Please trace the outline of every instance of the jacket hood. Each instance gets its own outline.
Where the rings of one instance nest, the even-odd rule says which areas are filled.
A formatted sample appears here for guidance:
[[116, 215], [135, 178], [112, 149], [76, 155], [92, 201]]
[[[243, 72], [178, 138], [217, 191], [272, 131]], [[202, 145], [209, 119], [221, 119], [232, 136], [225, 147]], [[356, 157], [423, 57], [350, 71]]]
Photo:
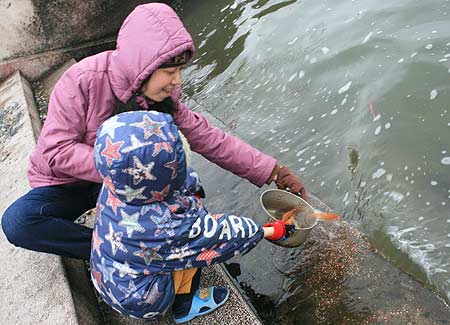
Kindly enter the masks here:
[[173, 196], [174, 192], [180, 189], [186, 178], [186, 158], [179, 132], [170, 115], [153, 111], [134, 111], [115, 115], [104, 122], [98, 130], [95, 145], [95, 165], [103, 180], [103, 186], [110, 192], [108, 196], [110, 200], [118, 199], [121, 203], [136, 205], [143, 205], [166, 200]]
[[159, 3], [150, 3], [136, 7], [124, 21], [118, 35], [116, 49], [111, 53], [108, 71], [111, 86], [115, 95], [121, 102], [126, 103], [141, 86], [144, 81], [162, 64], [174, 56], [189, 49], [193, 54], [195, 50], [192, 38], [173, 9], [167, 5]]

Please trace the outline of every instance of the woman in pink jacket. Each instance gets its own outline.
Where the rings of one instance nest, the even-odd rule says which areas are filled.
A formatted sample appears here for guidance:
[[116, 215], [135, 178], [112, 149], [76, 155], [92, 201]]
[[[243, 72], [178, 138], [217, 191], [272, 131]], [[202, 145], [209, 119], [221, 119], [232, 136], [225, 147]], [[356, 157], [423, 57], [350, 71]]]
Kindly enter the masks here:
[[[125, 20], [119, 32], [116, 49], [88, 57], [74, 65], [60, 78], [50, 97], [48, 115], [34, 151], [30, 157], [28, 175], [32, 189], [8, 208], [3, 215], [2, 228], [8, 240], [15, 245], [32, 250], [88, 260], [90, 255], [92, 230], [73, 222], [81, 214], [95, 205], [102, 180], [94, 165], [94, 144], [97, 129], [103, 121], [120, 112], [137, 109], [156, 110], [172, 114], [179, 129], [186, 137], [192, 149], [218, 165], [259, 186], [275, 181], [278, 187], [306, 196], [306, 190], [298, 179], [288, 168], [278, 166], [277, 161], [238, 139], [210, 125], [204, 117], [190, 110], [179, 100], [181, 71], [194, 53], [194, 45], [191, 37], [174, 11], [167, 4], [149, 3], [137, 7]], [[151, 132], [156, 126], [147, 125]], [[115, 133], [113, 129], [104, 131]]]

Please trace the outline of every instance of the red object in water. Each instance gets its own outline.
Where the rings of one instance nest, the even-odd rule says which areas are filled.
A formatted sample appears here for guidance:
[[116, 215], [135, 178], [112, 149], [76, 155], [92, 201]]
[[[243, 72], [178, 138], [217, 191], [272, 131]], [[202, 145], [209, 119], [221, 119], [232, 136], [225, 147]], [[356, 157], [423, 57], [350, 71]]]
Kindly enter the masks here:
[[339, 215], [335, 213], [321, 212], [318, 211], [311, 214], [313, 216], [317, 218], [318, 219], [326, 221], [335, 221], [340, 219], [340, 217]]
[[297, 215], [297, 208], [294, 208], [290, 210], [283, 214], [281, 220], [285, 222], [286, 224], [291, 225], [292, 225], [294, 220]]
[[376, 115], [375, 114], [372, 102], [369, 102], [369, 108], [373, 118], [375, 118]]

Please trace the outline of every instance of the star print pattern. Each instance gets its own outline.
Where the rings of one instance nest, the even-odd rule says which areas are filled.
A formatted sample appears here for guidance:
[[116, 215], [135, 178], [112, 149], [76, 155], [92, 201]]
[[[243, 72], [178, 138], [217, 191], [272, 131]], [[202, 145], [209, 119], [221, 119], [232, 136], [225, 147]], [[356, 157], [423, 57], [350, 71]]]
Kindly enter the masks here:
[[125, 190], [117, 189], [116, 187], [116, 193], [125, 196], [127, 202], [130, 202], [137, 199], [146, 199], [146, 197], [142, 194], [146, 187], [136, 188], [136, 189], [131, 187], [127, 185], [125, 185]]
[[143, 120], [144, 121], [130, 124], [131, 126], [135, 126], [143, 129], [144, 131], [144, 139], [148, 139], [151, 135], [156, 135], [161, 138], [161, 139], [166, 140], [166, 138], [164, 134], [161, 130], [161, 126], [162, 127], [166, 124], [165, 122], [161, 123], [153, 121], [147, 116], [144, 115]]
[[168, 134], [169, 138], [173, 141], [174, 141], [175, 143], [176, 139], [173, 133], [169, 131]]
[[121, 232], [114, 232], [113, 228], [111, 223], [109, 223], [109, 233], [105, 235], [105, 239], [110, 242], [112, 250], [112, 255], [116, 255], [117, 250], [119, 250], [123, 252], [127, 252], [128, 251], [125, 247], [121, 241], [122, 241], [123, 233]]
[[107, 293], [108, 296], [111, 300], [113, 304], [117, 306], [122, 307], [120, 303], [115, 297], [113, 293], [112, 293], [110, 288], [108, 288]]
[[216, 220], [220, 219], [223, 215], [224, 217], [224, 214], [212, 214], [211, 216]]
[[179, 163], [175, 160], [168, 162], [164, 164], [164, 167], [169, 168], [173, 171], [172, 172], [171, 179], [175, 179], [177, 176], [178, 164]]
[[101, 259], [101, 264], [96, 264], [97, 266], [97, 268], [101, 274], [103, 279], [103, 283], [106, 284], [108, 281], [115, 285], [113, 274], [115, 272], [115, 268], [111, 267], [108, 267], [105, 263], [105, 259], [103, 256]]
[[113, 160], [118, 159], [122, 156], [120, 154], [119, 152], [120, 148], [124, 143], [124, 141], [120, 141], [113, 143], [111, 139], [108, 136], [106, 139], [106, 147], [101, 153], [101, 155], [105, 157], [107, 161], [108, 166], [110, 167], [112, 163]]
[[119, 290], [125, 295], [124, 298], [126, 299], [131, 296], [133, 298], [137, 300], [141, 300], [142, 299], [142, 295], [140, 293], [133, 280], [130, 280], [128, 284], [128, 287], [123, 286], [119, 284], [118, 287]]
[[128, 214], [123, 210], [121, 210], [122, 220], [118, 224], [126, 228], [126, 231], [129, 238], [131, 238], [134, 231], [140, 232], [141, 233], [145, 232], [145, 228], [140, 225], [138, 221], [140, 213], [135, 213], [130, 215]]
[[173, 149], [171, 145], [167, 142], [159, 142], [154, 144], [154, 150], [152, 156], [155, 157], [163, 150], [169, 153], [172, 153], [173, 151]]
[[102, 221], [102, 217], [101, 219], [102, 212], [104, 208], [104, 207], [98, 200], [96, 204], [95, 217], [97, 223], [98, 221], [98, 223], [101, 227], [103, 223]]
[[[91, 276], [95, 287], [105, 301], [114, 309], [128, 316], [143, 319], [151, 319], [164, 312], [159, 306], [167, 306], [173, 298], [173, 293], [166, 290], [173, 271], [204, 266], [224, 261], [236, 252], [244, 253], [252, 248], [263, 236], [256, 224], [251, 225], [245, 222], [238, 225], [244, 229], [234, 229], [227, 214], [208, 214], [202, 205], [201, 200], [193, 196], [201, 187], [198, 174], [186, 166], [179, 153], [180, 137], [172, 118], [166, 114], [157, 114], [147, 111], [135, 111], [116, 115], [112, 123], [104, 130], [100, 127], [97, 137], [94, 156], [98, 170], [103, 179], [103, 184], [96, 207], [96, 217], [91, 246]], [[244, 237], [252, 231], [252, 237]]]
[[144, 259], [146, 265], [148, 265], [154, 260], [163, 260], [162, 256], [158, 254], [158, 252], [161, 247], [162, 246], [159, 246], [151, 248], [146, 246], [144, 242], [140, 242], [140, 244], [141, 250], [139, 251], [134, 252], [133, 255], [141, 257]]
[[143, 297], [145, 299], [139, 303], [141, 305], [145, 303], [145, 304], [149, 304], [153, 305], [162, 294], [159, 290], [159, 286], [157, 282], [156, 284], [151, 287], [151, 289], [146, 292]]
[[180, 209], [181, 205], [179, 204], [171, 204], [173, 205], [168, 205], [169, 208], [172, 213], [174, 213]]
[[130, 135], [131, 145], [127, 147], [126, 147], [121, 150], [122, 153], [128, 153], [134, 150], [145, 146], [150, 145], [153, 143], [152, 141], [142, 142], [137, 139], [136, 135], [132, 134]]
[[114, 138], [116, 129], [122, 126], [126, 125], [126, 123], [120, 122], [118, 122], [118, 116], [116, 115], [106, 121], [102, 126], [102, 128], [99, 135], [100, 135], [100, 137], [104, 136], [106, 133], [110, 138]]
[[100, 247], [101, 244], [105, 242], [99, 237], [98, 232], [98, 228], [96, 227], [93, 233], [92, 244], [92, 250], [94, 251], [99, 255], [97, 256], [101, 256]]
[[167, 235], [167, 236], [171, 237], [175, 236], [175, 229], [180, 223], [181, 225], [181, 220], [172, 220], [170, 210], [166, 209], [163, 215], [161, 216], [152, 215], [151, 218], [154, 222], [156, 225], [155, 236]]
[[133, 176], [133, 183], [134, 185], [138, 185], [142, 180], [156, 180], [155, 176], [151, 174], [151, 172], [155, 164], [155, 162], [150, 162], [149, 164], [145, 165], [141, 162], [137, 156], [133, 156], [133, 160], [134, 166], [133, 168], [128, 168], [121, 170], [124, 172]]
[[111, 179], [112, 178], [108, 176], [104, 178], [103, 182], [104, 186], [106, 186], [110, 192], [113, 192], [111, 193], [115, 194], [115, 187]]
[[162, 209], [160, 205], [146, 205], [141, 208], [141, 212], [139, 212], [143, 215], [146, 214], [150, 211], [152, 211], [158, 214], [162, 214], [163, 213]]
[[107, 205], [111, 207], [115, 215], [116, 213], [117, 215], [117, 207], [123, 207], [126, 205], [118, 199], [115, 195], [110, 192], [108, 192], [108, 197], [106, 203]]
[[199, 261], [204, 261], [208, 264], [206, 265], [210, 265], [213, 259], [218, 257], [222, 255], [212, 249], [208, 249], [210, 250], [205, 250], [200, 254], [197, 256], [196, 260]]
[[119, 276], [122, 278], [126, 275], [130, 276], [132, 278], [136, 278], [139, 274], [138, 272], [132, 269], [126, 261], [125, 262], [124, 264], [113, 261], [113, 265], [119, 272]]
[[166, 196], [167, 196], [170, 190], [170, 185], [167, 185], [161, 192], [155, 191], [151, 191], [151, 197], [150, 199], [146, 201], [146, 203], [150, 203], [158, 201], [163, 201], [165, 197]]
[[185, 269], [188, 269], [193, 268], [192, 260], [188, 260], [188, 261], [185, 265]]
[[96, 144], [94, 147], [94, 151], [95, 159], [96, 163], [101, 164], [103, 164], [103, 162], [101, 158], [101, 152], [100, 154], [101, 148], [101, 144]]
[[167, 256], [167, 260], [178, 259], [181, 261], [183, 261], [185, 257], [191, 256], [195, 254], [197, 252], [189, 249], [189, 244], [187, 244], [180, 248], [176, 247], [172, 247], [171, 252], [171, 254]]
[[103, 286], [103, 284], [101, 278], [101, 273], [94, 268], [93, 267], [91, 271], [93, 276], [93, 281], [97, 286], [98, 287]]

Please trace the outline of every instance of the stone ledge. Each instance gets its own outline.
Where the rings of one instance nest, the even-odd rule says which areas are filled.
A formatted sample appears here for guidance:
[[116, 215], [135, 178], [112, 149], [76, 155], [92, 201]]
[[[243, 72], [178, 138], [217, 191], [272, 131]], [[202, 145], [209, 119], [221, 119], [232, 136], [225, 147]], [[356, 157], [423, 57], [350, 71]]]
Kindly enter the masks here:
[[[74, 305], [70, 289], [59, 257], [47, 254], [36, 253], [15, 247], [7, 242], [2, 231], [0, 237], [0, 262], [2, 266], [0, 270], [0, 318], [3, 324], [78, 324]], [[0, 180], [0, 185], [3, 190], [0, 202], [0, 215], [16, 199], [29, 190], [26, 172], [29, 154], [34, 148], [35, 138], [28, 109], [32, 109], [33, 104], [32, 91], [28, 83], [17, 71], [0, 85], [0, 112], [2, 116], [0, 140], [0, 169], [2, 173]]]
[[77, 59], [115, 47], [115, 38], [106, 38], [96, 41], [83, 43], [73, 47], [52, 50], [14, 59], [0, 61], [0, 81], [6, 78], [18, 70], [20, 70], [23, 76], [32, 82], [44, 77], [46, 75], [51, 73], [54, 68], [73, 58]]

